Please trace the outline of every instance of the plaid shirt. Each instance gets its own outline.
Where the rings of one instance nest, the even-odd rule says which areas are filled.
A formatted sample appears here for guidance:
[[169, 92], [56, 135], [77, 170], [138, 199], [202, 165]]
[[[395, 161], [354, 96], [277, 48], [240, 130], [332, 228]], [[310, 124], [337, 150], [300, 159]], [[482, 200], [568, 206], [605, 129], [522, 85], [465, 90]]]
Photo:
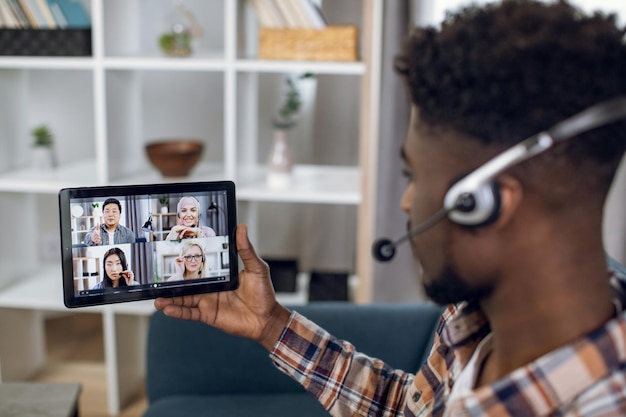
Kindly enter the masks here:
[[[270, 355], [276, 366], [304, 386], [334, 416], [447, 416], [598, 416], [626, 416], [626, 312], [575, 342], [551, 352], [490, 385], [480, 387], [448, 404], [448, 398], [454, 382], [471, 357], [477, 345], [490, 331], [489, 323], [479, 308], [465, 303], [449, 306], [442, 316], [428, 361], [416, 376], [392, 369], [382, 362], [357, 352], [349, 342], [339, 340], [296, 312], [292, 313], [289, 323]], [[622, 306], [626, 291], [626, 277], [615, 271], [610, 271], [611, 283], [616, 292], [616, 305]]]

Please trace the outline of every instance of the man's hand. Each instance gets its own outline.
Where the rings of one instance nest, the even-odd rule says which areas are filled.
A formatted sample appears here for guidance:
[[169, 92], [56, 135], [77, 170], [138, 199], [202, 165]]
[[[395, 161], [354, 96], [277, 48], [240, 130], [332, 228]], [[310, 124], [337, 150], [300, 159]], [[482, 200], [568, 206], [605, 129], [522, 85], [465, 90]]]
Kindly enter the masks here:
[[182, 319], [200, 321], [234, 335], [249, 338], [262, 344], [266, 349], [271, 350], [289, 319], [290, 312], [277, 302], [270, 278], [268, 265], [257, 255], [247, 236], [247, 226], [239, 225], [236, 231], [236, 240], [239, 255], [243, 262], [243, 269], [239, 274], [240, 284], [237, 290], [169, 298], [159, 298], [155, 300], [155, 307], [169, 316]]
[[90, 238], [92, 242], [98, 245], [102, 245], [102, 240], [100, 230], [100, 225], [98, 222], [95, 226]]

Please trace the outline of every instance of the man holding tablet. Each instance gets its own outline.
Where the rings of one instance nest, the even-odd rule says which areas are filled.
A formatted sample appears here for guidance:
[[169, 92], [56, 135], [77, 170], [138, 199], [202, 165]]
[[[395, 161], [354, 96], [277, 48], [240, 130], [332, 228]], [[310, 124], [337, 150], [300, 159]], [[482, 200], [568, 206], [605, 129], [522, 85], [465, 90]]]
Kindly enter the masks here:
[[235, 335], [249, 338], [266, 347], [274, 364], [314, 395], [332, 416], [587, 416], [617, 416], [626, 414], [626, 276], [607, 266], [602, 227], [604, 203], [626, 146], [626, 54], [625, 31], [612, 16], [584, 14], [564, 1], [507, 0], [448, 13], [441, 27], [416, 29], [395, 66], [406, 81], [412, 102], [411, 122], [401, 151], [408, 183], [399, 205], [408, 218], [410, 232], [406, 236], [423, 270], [420, 279], [429, 297], [447, 307], [439, 324], [429, 358], [420, 371], [394, 369], [357, 351], [358, 347], [338, 339], [296, 312], [277, 303], [266, 264], [256, 254], [242, 225], [236, 229], [236, 242], [243, 264], [238, 290], [227, 292], [156, 299], [155, 306], [169, 316], [203, 322]]

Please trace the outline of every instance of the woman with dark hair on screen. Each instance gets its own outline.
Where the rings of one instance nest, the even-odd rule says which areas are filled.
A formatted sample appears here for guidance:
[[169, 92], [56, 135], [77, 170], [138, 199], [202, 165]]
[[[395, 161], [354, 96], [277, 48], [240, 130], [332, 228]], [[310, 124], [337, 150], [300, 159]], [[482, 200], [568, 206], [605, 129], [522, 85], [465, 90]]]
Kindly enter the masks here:
[[104, 254], [103, 259], [104, 276], [102, 281], [98, 282], [92, 289], [114, 288], [136, 285], [140, 283], [134, 280], [134, 273], [128, 269], [128, 266], [125, 254], [121, 249], [115, 247], [110, 249]]

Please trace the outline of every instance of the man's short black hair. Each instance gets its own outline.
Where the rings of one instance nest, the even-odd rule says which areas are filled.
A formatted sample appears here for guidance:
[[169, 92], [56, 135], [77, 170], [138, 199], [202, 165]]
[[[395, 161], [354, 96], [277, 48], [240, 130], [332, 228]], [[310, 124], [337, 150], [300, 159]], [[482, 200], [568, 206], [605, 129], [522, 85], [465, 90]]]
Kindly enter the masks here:
[[121, 214], [122, 210], [121, 204], [118, 199], [112, 198], [107, 198], [104, 202], [102, 207], [103, 209], [109, 204], [116, 204], [118, 207]]
[[[477, 139], [484, 144], [504, 148], [546, 129], [596, 103], [626, 94], [626, 55], [625, 30], [617, 25], [615, 15], [598, 13], [586, 15], [565, 1], [547, 3], [535, 0], [506, 0], [481, 6], [472, 5], [447, 14], [440, 28], [417, 28], [409, 39], [402, 54], [396, 58], [395, 68], [407, 81], [412, 101], [419, 110], [420, 121], [427, 126], [445, 127]], [[602, 182], [610, 181], [626, 147], [626, 122], [619, 122], [591, 131], [567, 143], [565, 154], [573, 167], [583, 161], [594, 161], [601, 171]]]

